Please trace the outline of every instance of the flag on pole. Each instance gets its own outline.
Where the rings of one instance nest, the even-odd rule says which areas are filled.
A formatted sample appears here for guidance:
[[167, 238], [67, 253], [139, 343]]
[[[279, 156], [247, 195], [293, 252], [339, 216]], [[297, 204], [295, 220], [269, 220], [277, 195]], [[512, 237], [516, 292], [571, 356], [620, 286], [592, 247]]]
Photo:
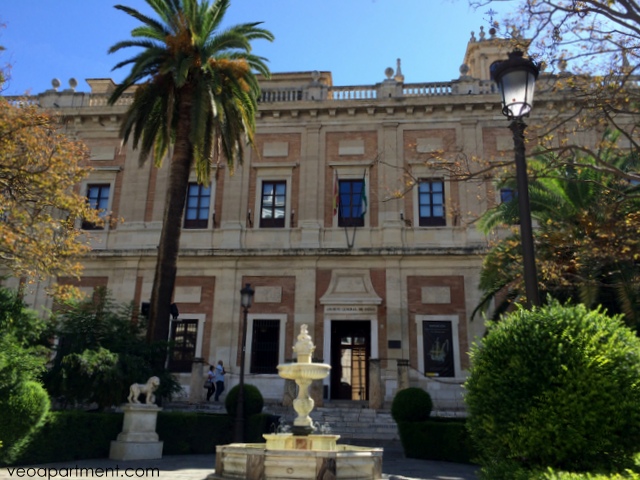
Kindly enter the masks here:
[[366, 169], [363, 175], [362, 191], [361, 198], [361, 217], [364, 217], [367, 211], [368, 203], [367, 195], [366, 176], [367, 172]]
[[333, 209], [333, 216], [336, 216], [338, 212], [339, 204], [339, 183], [337, 170], [334, 170], [333, 195], [332, 203]]

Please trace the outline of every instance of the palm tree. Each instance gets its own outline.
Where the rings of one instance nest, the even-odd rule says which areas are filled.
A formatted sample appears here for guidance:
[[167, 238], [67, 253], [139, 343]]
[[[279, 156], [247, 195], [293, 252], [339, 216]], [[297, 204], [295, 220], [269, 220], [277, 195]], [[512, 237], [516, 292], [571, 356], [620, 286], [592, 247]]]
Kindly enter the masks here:
[[253, 145], [255, 117], [260, 90], [255, 72], [269, 77], [266, 59], [251, 54], [251, 41], [258, 39], [273, 40], [273, 34], [259, 27], [261, 22], [242, 24], [219, 30], [231, 0], [145, 0], [159, 18], [152, 18], [124, 5], [115, 6], [142, 23], [131, 31], [132, 39], [117, 43], [110, 48], [109, 54], [131, 46], [142, 49], [136, 55], [117, 64], [114, 69], [130, 66], [130, 71], [122, 83], [117, 86], [109, 100], [112, 105], [131, 87], [135, 87], [133, 102], [124, 115], [120, 133], [125, 143], [131, 135], [134, 149], [140, 147], [140, 161], [144, 162], [151, 155], [159, 168], [171, 144], [172, 148], [168, 188], [149, 312], [148, 340], [166, 341], [169, 334], [170, 307], [176, 275], [180, 235], [190, 171], [195, 167], [198, 183], [209, 183], [213, 159], [217, 162], [224, 156], [232, 172], [234, 164], [242, 162], [244, 142]]
[[[541, 291], [561, 300], [572, 300], [593, 307], [601, 303], [611, 313], [624, 313], [630, 326], [640, 327], [640, 259], [637, 254], [640, 248], [640, 194], [640, 187], [604, 169], [593, 157], [584, 157], [558, 166], [557, 158], [536, 157], [530, 161], [530, 195], [532, 216], [539, 226], [535, 229], [536, 255]], [[523, 290], [520, 245], [519, 235], [515, 232], [497, 243], [485, 258], [480, 277], [480, 288], [485, 293], [476, 311], [486, 308], [492, 300], [498, 299], [493, 317], [498, 317], [512, 302], [517, 301]], [[518, 221], [517, 200], [513, 199], [486, 212], [479, 222], [479, 227], [486, 233], [500, 226], [515, 225]], [[602, 156], [619, 172], [635, 172], [639, 168], [637, 155], [613, 158], [611, 153], [603, 152]], [[501, 185], [513, 187], [514, 181], [508, 178]]]

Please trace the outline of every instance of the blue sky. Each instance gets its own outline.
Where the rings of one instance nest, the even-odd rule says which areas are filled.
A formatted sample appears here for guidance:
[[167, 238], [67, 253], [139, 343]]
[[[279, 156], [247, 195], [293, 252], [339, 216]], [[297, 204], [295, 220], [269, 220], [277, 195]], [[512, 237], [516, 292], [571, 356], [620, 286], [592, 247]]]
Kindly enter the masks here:
[[[261, 20], [277, 39], [272, 43], [260, 41], [254, 43], [254, 53], [267, 57], [272, 72], [331, 70], [335, 85], [370, 85], [384, 80], [384, 68], [396, 66], [396, 59], [401, 58], [405, 82], [447, 81], [457, 78], [471, 30], [478, 34], [481, 24], [487, 31], [489, 22], [488, 7], [475, 11], [468, 6], [467, 0], [232, 0], [227, 16], [227, 25]], [[0, 43], [6, 50], [0, 54], [0, 63], [11, 65], [11, 80], [5, 87], [3, 95], [36, 94], [50, 88], [52, 78], [58, 78], [65, 89], [71, 76], [78, 80], [78, 91], [89, 91], [86, 78], [113, 78], [116, 82], [124, 78], [125, 70], [112, 71], [113, 66], [128, 54], [108, 55], [107, 50], [115, 42], [129, 38], [130, 31], [137, 25], [137, 21], [112, 6], [120, 3], [149, 13], [145, 0], [1, 0], [0, 20], [5, 26], [0, 31]]]

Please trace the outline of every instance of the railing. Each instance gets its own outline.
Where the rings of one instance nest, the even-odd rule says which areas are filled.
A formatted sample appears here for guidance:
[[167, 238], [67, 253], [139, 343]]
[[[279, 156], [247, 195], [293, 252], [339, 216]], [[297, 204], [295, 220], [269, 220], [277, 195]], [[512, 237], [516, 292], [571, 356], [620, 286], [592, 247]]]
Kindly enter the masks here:
[[[108, 104], [109, 95], [91, 95], [89, 101], [89, 106], [96, 107], [107, 106]], [[134, 98], [133, 94], [125, 94], [118, 99], [115, 104], [117, 106], [128, 106], [132, 104]]]
[[497, 93], [497, 87], [494, 81], [490, 80], [482, 80], [480, 81], [479, 82], [479, 89], [478, 94], [492, 94]]
[[[291, 103], [303, 101], [324, 100], [334, 101], [375, 100], [388, 95], [393, 98], [412, 97], [434, 97], [464, 95], [471, 93], [483, 95], [496, 93], [495, 83], [489, 80], [475, 80], [464, 84], [464, 88], [459, 88], [462, 84], [456, 81], [450, 82], [431, 82], [408, 84], [398, 84], [390, 86], [386, 84], [351, 86], [329, 86], [316, 84], [312, 85], [285, 87], [263, 87], [260, 94], [259, 103]], [[108, 107], [109, 94], [99, 93], [95, 94], [78, 92], [62, 92], [58, 94], [46, 92], [37, 96], [23, 97], [13, 96], [4, 98], [13, 105], [39, 105], [47, 108], [84, 107]], [[128, 106], [133, 104], [134, 93], [126, 93], [119, 98], [115, 106]], [[467, 86], [472, 86], [468, 91]]]
[[307, 98], [304, 96], [304, 92], [302, 88], [295, 87], [289, 88], [262, 89], [259, 101], [260, 103], [277, 102], [292, 102], [301, 101]]
[[37, 97], [12, 96], [5, 97], [7, 102], [11, 105], [16, 107], [29, 106], [38, 106], [39, 104]]
[[[291, 103], [305, 101], [356, 101], [375, 100], [383, 98], [426, 97], [433, 97], [471, 95], [492, 95], [497, 93], [496, 84], [490, 80], [461, 79], [449, 82], [431, 82], [407, 84], [385, 82], [374, 85], [344, 86], [329, 86], [316, 83], [286, 87], [270, 87], [268, 83], [263, 86], [259, 100], [260, 103]], [[62, 92], [48, 91], [38, 95], [28, 96], [5, 96], [5, 100], [14, 106], [27, 105], [37, 105], [48, 108], [107, 107], [109, 94], [105, 93], [85, 93], [66, 90]], [[134, 93], [126, 93], [116, 102], [116, 106], [128, 106], [133, 103]], [[626, 82], [634, 88], [640, 88], [640, 76], [626, 77]], [[545, 75], [542, 80], [551, 86], [561, 77]]]
[[409, 97], [424, 96], [433, 96], [452, 95], [452, 82], [438, 82], [436, 83], [430, 83], [410, 84], [404, 85], [402, 92], [403, 92], [403, 96]]
[[375, 86], [349, 86], [337, 87], [333, 87], [329, 87], [328, 92], [328, 99], [333, 100], [349, 100], [372, 99], [377, 99], [377, 90]]

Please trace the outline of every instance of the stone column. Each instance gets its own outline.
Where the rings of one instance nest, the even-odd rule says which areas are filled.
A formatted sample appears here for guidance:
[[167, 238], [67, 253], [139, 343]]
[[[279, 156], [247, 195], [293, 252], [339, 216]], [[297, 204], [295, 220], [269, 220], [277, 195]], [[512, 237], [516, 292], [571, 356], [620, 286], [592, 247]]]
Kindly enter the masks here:
[[409, 387], [409, 360], [403, 359], [397, 359], [397, 376], [398, 386], [397, 391], [405, 389]]
[[189, 403], [201, 403], [204, 399], [205, 391], [203, 386], [204, 384], [204, 358], [193, 358], [190, 382]]
[[382, 384], [381, 375], [380, 359], [369, 359], [369, 408], [376, 410], [382, 408], [384, 401], [384, 389]]
[[298, 222], [301, 229], [300, 245], [304, 248], [320, 248], [320, 234], [323, 222], [322, 215], [325, 189], [332, 187], [324, 185], [325, 160], [321, 160], [322, 144], [320, 123], [312, 123], [306, 125], [303, 137], [302, 153], [305, 159], [300, 166], [300, 177], [299, 196], [304, 192], [305, 201], [299, 203]]

